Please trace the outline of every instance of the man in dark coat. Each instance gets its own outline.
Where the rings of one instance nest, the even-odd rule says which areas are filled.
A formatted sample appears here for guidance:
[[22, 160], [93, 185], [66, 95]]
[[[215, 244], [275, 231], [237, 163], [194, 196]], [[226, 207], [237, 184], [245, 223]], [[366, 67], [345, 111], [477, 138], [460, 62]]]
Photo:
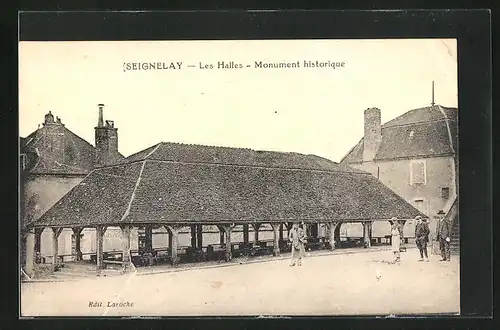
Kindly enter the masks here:
[[420, 255], [420, 259], [417, 261], [423, 261], [424, 257], [427, 262], [429, 261], [428, 257], [427, 248], [427, 244], [429, 239], [428, 234], [429, 236], [430, 231], [429, 227], [426, 222], [426, 219], [423, 219], [419, 216], [417, 216], [416, 219], [417, 222], [415, 230], [415, 237], [417, 248], [419, 249]]
[[442, 259], [439, 261], [450, 261], [450, 257], [451, 227], [449, 223], [445, 218], [445, 214], [443, 210], [439, 210], [438, 214], [440, 217], [439, 223], [437, 227], [437, 239], [439, 243]]

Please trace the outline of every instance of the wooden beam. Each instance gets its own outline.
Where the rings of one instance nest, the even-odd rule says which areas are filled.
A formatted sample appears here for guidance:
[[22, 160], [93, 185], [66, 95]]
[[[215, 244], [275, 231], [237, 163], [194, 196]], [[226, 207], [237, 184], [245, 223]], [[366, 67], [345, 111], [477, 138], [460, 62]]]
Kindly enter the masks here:
[[35, 248], [35, 254], [40, 253], [41, 251], [41, 235], [44, 229], [45, 228], [36, 228], [34, 229], [35, 241], [35, 245], [34, 250]]
[[152, 243], [153, 237], [153, 226], [151, 225], [145, 225], [145, 248], [146, 252], [151, 253], [153, 249], [153, 241]]
[[196, 232], [197, 240], [197, 248], [201, 249], [203, 246], [203, 225], [199, 224], [200, 225], [196, 225], [196, 229], [197, 233]]
[[232, 251], [231, 236], [231, 232], [234, 228], [235, 226], [234, 224], [228, 225], [230, 224], [225, 224], [221, 225], [218, 225], [219, 228], [224, 234], [226, 242], [225, 245], [225, 258], [226, 262], [231, 261], [232, 257]]
[[332, 251], [335, 250], [336, 246], [336, 239], [335, 235], [337, 227], [340, 227], [340, 223], [337, 221], [331, 221], [327, 223], [328, 228], [329, 240], [330, 248]]
[[59, 263], [58, 249], [59, 245], [58, 244], [58, 240], [59, 236], [62, 231], [63, 228], [52, 228], [53, 232], [53, 254], [52, 267], [53, 271], [56, 271], [58, 269]]
[[98, 277], [100, 274], [100, 272], [104, 265], [103, 260], [103, 245], [104, 235], [107, 228], [107, 227], [102, 225], [98, 225], [97, 227], [96, 225], [96, 270]]
[[274, 256], [278, 256], [280, 255], [279, 240], [279, 232], [281, 227], [282, 229], [282, 224], [272, 223], [271, 222], [271, 227], [272, 225], [274, 235], [273, 236], [274, 239], [273, 244], [273, 254]]
[[120, 227], [122, 231], [122, 268], [123, 266], [122, 272], [126, 272], [133, 269], [133, 266], [131, 260], [130, 245], [131, 247], [131, 240], [130, 236], [133, 226], [129, 225], [123, 225]]
[[371, 222], [364, 222], [362, 223], [363, 227], [363, 233], [364, 247], [366, 248], [370, 248], [371, 246], [370, 228]]
[[249, 226], [248, 224], [244, 224], [243, 227], [243, 240], [244, 244], [248, 244], [249, 242]]
[[254, 229], [254, 244], [257, 245], [258, 245], [259, 241], [259, 228], [260, 228], [262, 224], [260, 223], [256, 223], [252, 224], [252, 226]]
[[176, 225], [167, 225], [167, 226], [170, 231], [172, 235], [171, 246], [171, 253], [172, 265], [175, 266], [179, 263], [179, 260], [177, 251], [178, 247], [178, 236], [180, 229], [184, 226]]
[[196, 225], [192, 225], [190, 226], [191, 234], [191, 246], [192, 248], [196, 248], [197, 239], [196, 234], [197, 234], [196, 229]]
[[34, 273], [34, 265], [36, 256], [35, 245], [35, 230], [31, 230], [26, 233], [25, 238], [25, 251], [24, 270], [28, 276], [33, 277]]
[[81, 261], [83, 258], [81, 250], [81, 232], [83, 231], [83, 227], [74, 227], [72, 229], [75, 241], [75, 249], [73, 257], [73, 261]]

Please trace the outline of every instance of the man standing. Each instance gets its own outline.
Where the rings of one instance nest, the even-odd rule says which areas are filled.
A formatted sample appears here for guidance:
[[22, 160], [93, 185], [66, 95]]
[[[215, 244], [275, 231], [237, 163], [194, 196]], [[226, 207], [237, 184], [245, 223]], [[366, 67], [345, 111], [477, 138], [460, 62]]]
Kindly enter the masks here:
[[415, 232], [415, 237], [417, 248], [419, 249], [420, 255], [420, 259], [417, 261], [423, 261], [424, 257], [427, 262], [429, 261], [428, 256], [427, 250], [428, 236], [430, 232], [429, 227], [426, 222], [426, 219], [422, 219], [421, 216], [417, 216], [416, 219], [417, 222]]
[[450, 244], [451, 240], [450, 238], [451, 234], [451, 230], [450, 226], [448, 222], [445, 218], [445, 214], [443, 210], [441, 210], [437, 213], [440, 217], [439, 224], [438, 223], [437, 239], [439, 242], [440, 250], [442, 258], [440, 261], [450, 261]]
[[292, 258], [290, 266], [295, 266], [297, 261], [298, 266], [302, 266], [302, 258], [305, 254], [305, 246], [304, 248], [305, 240], [305, 235], [303, 229], [299, 227], [296, 223], [294, 223], [290, 232], [289, 237], [290, 242], [291, 241], [292, 245], [291, 258]]

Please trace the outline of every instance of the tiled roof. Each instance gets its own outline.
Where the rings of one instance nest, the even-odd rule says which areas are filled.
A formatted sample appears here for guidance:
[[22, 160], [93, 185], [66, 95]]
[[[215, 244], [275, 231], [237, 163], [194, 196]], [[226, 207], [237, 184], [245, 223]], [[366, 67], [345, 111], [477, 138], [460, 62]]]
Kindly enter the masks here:
[[[51, 124], [38, 129], [25, 138], [21, 138], [20, 151], [29, 155], [30, 173], [35, 174], [58, 174], [87, 175], [95, 166], [96, 148], [88, 142], [71, 131], [61, 124]], [[57, 148], [58, 143], [54, 143], [53, 136], [60, 138], [60, 149]], [[117, 161], [125, 158], [123, 155], [119, 154]]]
[[[30, 172], [33, 173], [44, 174], [48, 173], [55, 174], [87, 174], [94, 168], [95, 152], [95, 147], [69, 130], [61, 124], [56, 128], [45, 126], [35, 131], [26, 138], [32, 140], [24, 146], [27, 151], [35, 152], [39, 157]], [[57, 151], [51, 140], [50, 134], [58, 135], [61, 140], [61, 149]]]
[[[457, 149], [458, 141], [458, 136], [457, 132], [458, 126], [457, 114], [458, 112], [456, 108], [448, 108], [437, 105], [434, 106], [412, 110], [384, 124], [381, 131], [382, 137], [379, 148], [373, 160], [386, 160], [410, 157], [429, 157], [443, 155], [453, 155]], [[342, 164], [357, 163], [362, 162], [363, 158], [363, 153], [364, 139], [362, 138], [348, 153], [341, 161]]]
[[278, 168], [303, 169], [333, 171], [358, 172], [363, 172], [315, 155], [307, 155], [290, 152], [262, 151], [258, 151], [251, 149], [209, 146], [188, 144], [172, 143], [162, 142], [132, 155], [121, 162], [128, 163], [144, 160], [155, 160], [188, 163], [221, 164], [232, 165]]
[[245, 223], [262, 222], [313, 221], [387, 219], [396, 216], [401, 219], [408, 219], [420, 214], [417, 210], [372, 176], [361, 172], [350, 172], [201, 163], [185, 163], [150, 159], [94, 170], [34, 223], [35, 226], [83, 226], [156, 223], [200, 223], [213, 224], [223, 222]]

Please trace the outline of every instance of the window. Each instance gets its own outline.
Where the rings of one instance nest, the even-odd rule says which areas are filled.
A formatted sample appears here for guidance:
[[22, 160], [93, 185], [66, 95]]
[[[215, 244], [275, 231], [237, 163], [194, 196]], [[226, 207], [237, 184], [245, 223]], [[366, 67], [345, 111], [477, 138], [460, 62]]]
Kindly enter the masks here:
[[425, 160], [419, 160], [417, 161], [412, 161], [410, 164], [410, 185], [414, 185], [415, 184], [419, 185], [422, 184], [426, 184], [426, 165]]
[[442, 187], [441, 186], [440, 191], [441, 198], [446, 199], [450, 198], [449, 197], [449, 187]]

